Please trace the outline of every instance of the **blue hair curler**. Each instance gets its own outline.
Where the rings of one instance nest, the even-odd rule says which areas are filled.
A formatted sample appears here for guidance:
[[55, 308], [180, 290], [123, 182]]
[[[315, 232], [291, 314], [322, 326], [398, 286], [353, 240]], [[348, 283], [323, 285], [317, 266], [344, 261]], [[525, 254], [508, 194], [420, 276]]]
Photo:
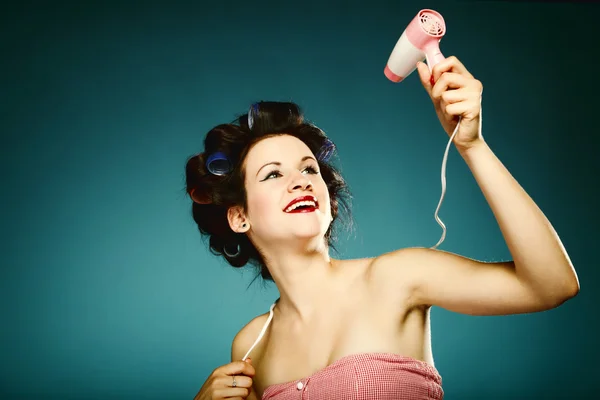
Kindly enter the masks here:
[[222, 152], [215, 152], [209, 156], [206, 162], [206, 167], [209, 172], [215, 175], [221, 176], [228, 174], [232, 170], [232, 166], [230, 161], [228, 157]]
[[334, 144], [330, 139], [326, 138], [324, 143], [320, 150], [318, 152], [316, 156], [319, 161], [324, 162], [328, 162], [335, 150], [335, 146]]
[[249, 129], [252, 129], [254, 124], [254, 119], [253, 114], [257, 114], [258, 112], [259, 104], [257, 103], [253, 103], [255, 104], [252, 104], [248, 112], [248, 125]]

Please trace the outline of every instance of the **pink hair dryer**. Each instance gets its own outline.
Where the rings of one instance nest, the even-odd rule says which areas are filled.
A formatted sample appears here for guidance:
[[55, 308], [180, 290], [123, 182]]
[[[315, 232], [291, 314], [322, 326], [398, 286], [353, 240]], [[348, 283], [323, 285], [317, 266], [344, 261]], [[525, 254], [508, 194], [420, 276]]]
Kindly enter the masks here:
[[446, 30], [444, 19], [438, 12], [428, 9], [423, 9], [417, 14], [409, 24], [397, 42], [390, 56], [384, 71], [385, 76], [392, 82], [401, 82], [415, 70], [417, 62], [425, 60], [431, 71], [432, 67], [444, 59], [439, 47], [439, 42], [444, 35]]

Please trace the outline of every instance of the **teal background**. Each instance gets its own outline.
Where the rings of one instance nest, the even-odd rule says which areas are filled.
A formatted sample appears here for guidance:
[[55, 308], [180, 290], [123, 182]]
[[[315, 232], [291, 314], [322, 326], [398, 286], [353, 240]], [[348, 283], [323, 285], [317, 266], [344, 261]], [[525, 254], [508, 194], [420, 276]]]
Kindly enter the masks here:
[[[342, 236], [338, 258], [371, 256], [401, 247], [434, 245], [442, 232], [432, 216], [440, 196], [440, 167], [447, 140], [415, 72], [401, 85], [387, 82], [382, 69], [399, 35], [420, 8], [434, 8], [444, 15], [448, 28], [440, 47], [446, 56], [456, 55], [484, 85], [484, 134], [490, 146], [551, 220], [567, 248], [581, 280], [581, 293], [562, 307], [538, 314], [498, 317], [470, 317], [435, 308], [432, 313], [434, 355], [448, 399], [578, 398], [597, 393], [598, 359], [596, 308], [599, 278], [597, 256], [598, 193], [596, 127], [598, 81], [595, 18], [598, 5], [457, 1], [373, 1], [363, 2], [178, 2], [17, 3], [3, 6], [0, 26], [2, 51], [0, 105], [2, 195], [0, 206], [0, 396], [9, 399], [192, 399], [212, 369], [229, 361], [231, 338], [251, 318], [266, 311], [278, 295], [274, 285], [250, 284], [254, 270], [235, 270], [208, 253], [194, 225], [183, 187], [185, 158], [201, 151], [203, 135], [214, 125], [229, 121], [256, 100], [294, 100], [304, 107], [307, 117], [323, 128], [338, 145], [341, 168], [352, 188], [355, 230]], [[492, 262], [511, 258], [496, 222], [462, 158], [452, 149], [447, 166], [448, 189], [440, 214], [449, 231], [441, 249]]]

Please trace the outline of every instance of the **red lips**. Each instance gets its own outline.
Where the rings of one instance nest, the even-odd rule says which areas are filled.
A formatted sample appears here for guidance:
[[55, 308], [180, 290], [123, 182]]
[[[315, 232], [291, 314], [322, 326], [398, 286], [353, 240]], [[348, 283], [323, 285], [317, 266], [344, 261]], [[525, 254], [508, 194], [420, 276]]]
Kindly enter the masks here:
[[[284, 212], [291, 213], [303, 213], [316, 211], [318, 207], [318, 203], [316, 197], [311, 195], [303, 196], [297, 198], [292, 201], [284, 208]], [[300, 205], [292, 210], [288, 211], [287, 210], [294, 205], [303, 202], [308, 202], [312, 204], [306, 204]]]

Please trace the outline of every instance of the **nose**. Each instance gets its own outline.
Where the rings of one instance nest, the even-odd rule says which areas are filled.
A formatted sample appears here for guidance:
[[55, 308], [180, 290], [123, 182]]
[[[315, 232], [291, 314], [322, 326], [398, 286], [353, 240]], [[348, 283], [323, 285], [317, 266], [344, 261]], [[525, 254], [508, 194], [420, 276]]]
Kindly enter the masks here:
[[290, 192], [300, 190], [304, 191], [308, 190], [312, 190], [312, 183], [309, 178], [305, 175], [301, 173], [298, 173], [293, 177], [291, 183], [290, 181], [289, 190]]

